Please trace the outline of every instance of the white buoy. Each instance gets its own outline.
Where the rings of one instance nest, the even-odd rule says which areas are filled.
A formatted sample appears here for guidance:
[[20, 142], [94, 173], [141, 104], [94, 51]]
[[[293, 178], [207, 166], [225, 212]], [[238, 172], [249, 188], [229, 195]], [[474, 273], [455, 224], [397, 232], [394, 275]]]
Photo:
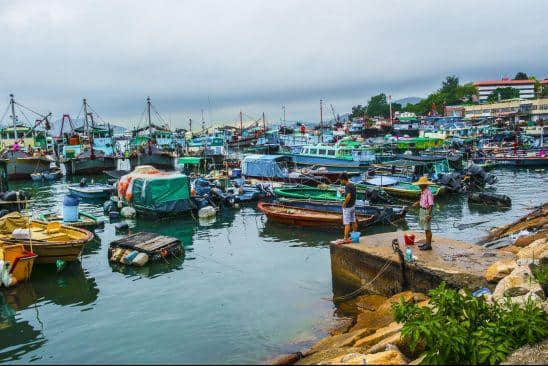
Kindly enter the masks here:
[[136, 211], [134, 208], [127, 206], [125, 207], [123, 207], [120, 212], [121, 216], [125, 218], [134, 218], [136, 215]]
[[202, 208], [198, 211], [198, 214], [199, 218], [208, 218], [216, 216], [216, 209], [211, 206], [207, 206]]

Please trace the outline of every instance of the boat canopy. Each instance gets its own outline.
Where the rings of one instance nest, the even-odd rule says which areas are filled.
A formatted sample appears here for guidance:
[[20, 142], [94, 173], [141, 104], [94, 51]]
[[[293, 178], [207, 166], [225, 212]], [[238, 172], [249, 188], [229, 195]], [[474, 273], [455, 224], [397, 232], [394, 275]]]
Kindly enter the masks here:
[[286, 178], [288, 175], [287, 163], [291, 162], [290, 157], [282, 155], [247, 155], [242, 162], [242, 174], [245, 176], [272, 178]]

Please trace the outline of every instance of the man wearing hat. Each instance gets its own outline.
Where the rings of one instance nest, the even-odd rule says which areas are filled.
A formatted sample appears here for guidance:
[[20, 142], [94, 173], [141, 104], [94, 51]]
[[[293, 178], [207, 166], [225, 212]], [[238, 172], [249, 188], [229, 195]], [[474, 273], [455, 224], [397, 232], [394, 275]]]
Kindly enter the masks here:
[[412, 184], [419, 186], [421, 190], [421, 195], [419, 201], [413, 204], [413, 207], [420, 207], [419, 216], [419, 223], [424, 230], [425, 230], [426, 242], [418, 246], [420, 250], [431, 250], [432, 235], [431, 228], [432, 212], [434, 201], [432, 191], [427, 188], [435, 183], [428, 180], [426, 176], [421, 176], [418, 181]]

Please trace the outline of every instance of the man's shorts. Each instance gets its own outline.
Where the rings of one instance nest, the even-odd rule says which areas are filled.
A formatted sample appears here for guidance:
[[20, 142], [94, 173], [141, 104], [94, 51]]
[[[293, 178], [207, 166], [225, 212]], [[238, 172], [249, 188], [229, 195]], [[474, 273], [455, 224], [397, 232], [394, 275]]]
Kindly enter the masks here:
[[419, 223], [423, 230], [431, 230], [431, 220], [427, 220], [427, 216], [429, 215], [429, 210], [425, 209], [421, 207], [419, 213]]
[[356, 222], [355, 211], [355, 207], [348, 207], [346, 208], [342, 208], [343, 218], [343, 224], [346, 225]]

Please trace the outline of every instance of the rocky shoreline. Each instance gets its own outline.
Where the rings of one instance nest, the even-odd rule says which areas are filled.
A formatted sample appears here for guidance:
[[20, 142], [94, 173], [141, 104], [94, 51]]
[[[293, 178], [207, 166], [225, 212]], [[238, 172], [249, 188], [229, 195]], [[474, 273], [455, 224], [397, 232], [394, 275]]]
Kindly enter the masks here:
[[[411, 349], [408, 342], [402, 335], [403, 324], [396, 321], [392, 304], [403, 300], [415, 303], [418, 307], [432, 307], [426, 294], [409, 291], [405, 291], [390, 297], [375, 295], [362, 295], [338, 305], [338, 312], [346, 317], [327, 337], [321, 340], [308, 349], [282, 356], [270, 361], [271, 364], [294, 364], [298, 365], [313, 364], [420, 364], [424, 356], [421, 347]], [[498, 250], [512, 253], [512, 258], [497, 261], [487, 268], [484, 278], [493, 286], [494, 290], [483, 293], [488, 303], [508, 301], [522, 306], [528, 301], [535, 301], [546, 311], [548, 307], [546, 299], [546, 283], [541, 283], [545, 279], [538, 279], [540, 270], [544, 274], [548, 268], [548, 202], [512, 223], [492, 230], [480, 243], [499, 242], [505, 239], [512, 244]], [[520, 348], [509, 355], [506, 362], [513, 364], [535, 363], [541, 360], [531, 354], [547, 354], [546, 340], [538, 344]], [[473, 291], [477, 289], [467, 289]]]

